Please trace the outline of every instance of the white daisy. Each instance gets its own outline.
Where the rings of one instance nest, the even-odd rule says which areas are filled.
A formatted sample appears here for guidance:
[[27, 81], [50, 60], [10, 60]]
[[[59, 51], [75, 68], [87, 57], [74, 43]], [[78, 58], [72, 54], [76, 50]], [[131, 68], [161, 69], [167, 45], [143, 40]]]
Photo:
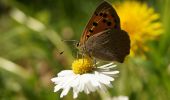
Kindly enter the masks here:
[[54, 87], [54, 92], [56, 92], [62, 89], [62, 92], [60, 96], [61, 98], [66, 95], [67, 95], [68, 92], [72, 87], [73, 91], [73, 97], [76, 98], [78, 97], [78, 93], [83, 91], [87, 94], [90, 94], [88, 93], [93, 92], [99, 89], [104, 90], [106, 90], [106, 87], [112, 87], [111, 81], [115, 81], [114, 80], [113, 76], [118, 73], [119, 73], [119, 71], [115, 71], [113, 68], [117, 66], [112, 63], [107, 64], [97, 67], [94, 65], [93, 64], [91, 59], [84, 58], [84, 59], [75, 60], [72, 64], [72, 69], [74, 70], [64, 70], [60, 72], [59, 72], [57, 77], [51, 79], [54, 84], [56, 84], [55, 89]]

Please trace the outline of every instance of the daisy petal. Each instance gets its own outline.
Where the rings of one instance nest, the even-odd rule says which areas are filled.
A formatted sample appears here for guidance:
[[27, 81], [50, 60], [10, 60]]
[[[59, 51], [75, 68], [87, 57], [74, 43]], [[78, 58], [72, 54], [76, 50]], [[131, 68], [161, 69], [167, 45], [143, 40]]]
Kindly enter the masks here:
[[110, 72], [101, 72], [104, 74], [109, 74], [114, 75], [119, 73], [119, 71], [112, 71]]
[[63, 90], [60, 96], [60, 98], [61, 98], [66, 95], [67, 95], [67, 94], [70, 89], [70, 87], [68, 87], [64, 89]]
[[78, 92], [74, 87], [73, 89], [73, 97], [74, 99], [78, 97]]
[[59, 73], [58, 74], [59, 77], [66, 76], [68, 76], [74, 74], [72, 71], [73, 70], [64, 70]]
[[102, 66], [98, 67], [99, 68], [103, 68], [113, 65], [113, 63], [108, 63], [110, 64], [106, 64]]
[[54, 92], [56, 92], [62, 88], [60, 85], [56, 85], [54, 88]]

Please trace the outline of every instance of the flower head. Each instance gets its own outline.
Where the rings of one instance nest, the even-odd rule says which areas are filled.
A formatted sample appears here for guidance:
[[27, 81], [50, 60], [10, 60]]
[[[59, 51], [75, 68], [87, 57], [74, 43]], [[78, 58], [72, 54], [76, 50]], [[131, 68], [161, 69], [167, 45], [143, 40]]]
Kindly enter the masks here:
[[93, 62], [91, 58], [87, 58], [85, 59], [81, 59], [75, 60], [72, 64], [72, 68], [74, 73], [77, 74], [81, 74], [89, 72], [93, 70]]
[[[153, 8], [147, 6], [147, 4], [138, 2], [136, 1], [126, 1], [122, 3], [120, 3], [114, 4], [114, 5], [119, 16], [121, 21], [121, 25], [122, 29], [128, 32], [130, 36], [131, 42], [131, 53], [133, 54], [137, 52], [145, 51], [148, 49], [145, 45], [144, 47], [144, 43], [149, 40], [154, 39], [159, 36], [162, 32], [163, 31], [161, 23], [159, 20], [159, 14], [155, 13]], [[139, 51], [140, 50], [142, 51]]]
[[[61, 97], [65, 96], [72, 87], [73, 91], [73, 97], [76, 98], [77, 98], [79, 92], [83, 92], [83, 91], [87, 94], [89, 94], [91, 92], [93, 92], [99, 89], [105, 90], [107, 86], [108, 87], [111, 87], [111, 81], [114, 81], [114, 79], [115, 78], [111, 77], [118, 73], [120, 72], [113, 69], [116, 65], [115, 65], [112, 63], [107, 64], [97, 67], [90, 62], [92, 62], [90, 59], [86, 58], [83, 59], [79, 59], [74, 61], [72, 65], [73, 70], [64, 70], [59, 73], [57, 77], [51, 79], [56, 85], [54, 89], [54, 92], [56, 92], [62, 89], [62, 92], [60, 96]], [[83, 68], [83, 70], [80, 69]]]

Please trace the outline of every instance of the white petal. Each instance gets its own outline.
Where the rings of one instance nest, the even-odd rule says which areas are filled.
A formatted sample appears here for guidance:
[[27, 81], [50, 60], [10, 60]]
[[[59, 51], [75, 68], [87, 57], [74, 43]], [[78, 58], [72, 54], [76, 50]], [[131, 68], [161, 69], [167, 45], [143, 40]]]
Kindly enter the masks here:
[[70, 85], [73, 87], [77, 87], [78, 86], [80, 77], [79, 76], [81, 75], [76, 75], [75, 78]]
[[82, 84], [81, 80], [82, 82], [81, 78], [79, 78], [78, 87], [77, 86], [78, 91], [82, 92]]
[[87, 80], [86, 84], [85, 84], [89, 91], [89, 92], [93, 92], [98, 88], [93, 86], [91, 81], [94, 81], [92, 80], [94, 79], [91, 80], [91, 75], [86, 75]]
[[74, 99], [78, 97], [78, 93], [79, 93], [74, 87], [73, 90], [73, 97]]
[[98, 80], [96, 80], [94, 75], [91, 75], [91, 79], [90, 77], [91, 80], [90, 81], [92, 85], [92, 86], [97, 87], [101, 85], [99, 83]]
[[110, 80], [106, 79], [105, 80], [105, 76], [104, 78], [101, 74], [96, 74], [96, 80], [97, 78], [99, 82], [105, 84], [110, 84]]
[[112, 63], [106, 64], [99, 67], [99, 68], [103, 68], [113, 65], [113, 61]]
[[68, 87], [64, 88], [60, 96], [60, 98], [61, 98], [66, 95], [67, 95], [67, 94], [70, 89], [69, 85]]
[[103, 68], [99, 67], [98, 68], [98, 69], [103, 70], [107, 70], [108, 69], [109, 70], [117, 66], [118, 65], [109, 65], [111, 66], [101, 67]]
[[57, 77], [53, 78], [52, 77], [51, 81], [54, 82], [56, 81]]
[[58, 84], [62, 82], [63, 81], [63, 77], [57, 77], [53, 78], [50, 80], [56, 84]]
[[117, 74], [120, 72], [118, 71], [112, 71], [108, 72], [102, 72], [100, 73], [112, 75]]
[[86, 85], [89, 91], [89, 92], [93, 92], [96, 91], [97, 87], [92, 86], [91, 82], [88, 82], [90, 83]]
[[80, 81], [81, 87], [80, 86], [80, 91], [81, 93], [84, 89], [86, 82], [86, 77], [82, 76]]
[[105, 85], [111, 88], [113, 87], [111, 83], [109, 84], [107, 84]]
[[109, 69], [116, 67], [118, 65], [112, 65], [108, 67], [106, 68]]
[[100, 89], [105, 92], [107, 91], [107, 88], [103, 85], [102, 86], [101, 84]]
[[103, 74], [100, 74], [101, 77], [103, 77], [103, 79], [111, 81], [114, 81], [114, 78], [111, 77]]
[[62, 87], [64, 88], [68, 86], [71, 86], [72, 82], [72, 80], [73, 82], [76, 77], [77, 76], [69, 76], [64, 78], [63, 77], [63, 82]]
[[83, 74], [81, 78], [83, 85], [83, 89], [86, 94], [89, 94], [90, 92], [88, 88], [88, 84], [90, 83], [89, 77], [90, 79], [89, 75], [90, 77], [90, 74], [84, 74], [84, 76]]
[[84, 87], [84, 92], [87, 94], [91, 93], [90, 92], [86, 84]]
[[72, 75], [74, 74], [72, 70], [64, 70], [58, 73], [59, 78], [60, 77]]
[[62, 88], [60, 85], [56, 85], [54, 88], [54, 92], [56, 92]]

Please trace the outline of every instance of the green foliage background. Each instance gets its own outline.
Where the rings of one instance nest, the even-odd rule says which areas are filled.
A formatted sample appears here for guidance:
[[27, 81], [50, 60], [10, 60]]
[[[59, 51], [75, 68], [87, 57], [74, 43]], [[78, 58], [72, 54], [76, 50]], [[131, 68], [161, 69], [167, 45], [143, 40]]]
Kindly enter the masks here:
[[[63, 42], [62, 39], [67, 40], [79, 40], [82, 32], [86, 24], [92, 13], [101, 0], [32, 0], [0, 0], [0, 100], [58, 100], [61, 92], [53, 93], [54, 84], [50, 80], [51, 78], [56, 76], [58, 72], [64, 69], [70, 69], [71, 63], [76, 53], [75, 47], [73, 42]], [[157, 40], [148, 42], [147, 46], [149, 46], [150, 50], [144, 54], [147, 59], [143, 59], [141, 56], [129, 57], [126, 62], [118, 67], [121, 73], [114, 83], [113, 81], [114, 88], [109, 89], [109, 95], [112, 96], [125, 95], [129, 96], [130, 100], [170, 100], [170, 30], [169, 26], [170, 22], [170, 0], [140, 0], [140, 2], [147, 2], [149, 5], [154, 7], [161, 16], [161, 20], [165, 29], [163, 35]], [[77, 100], [90, 100], [101, 99], [104, 97], [98, 92], [86, 95], [82, 92]], [[72, 92], [62, 99], [64, 100], [72, 100]], [[15, 17], [19, 14], [23, 15], [23, 18]], [[118, 0], [109, 0], [107, 1], [114, 2]], [[65, 52], [61, 55], [59, 54], [63, 51]], [[121, 0], [119, 1], [123, 2], [125, 1]]]

